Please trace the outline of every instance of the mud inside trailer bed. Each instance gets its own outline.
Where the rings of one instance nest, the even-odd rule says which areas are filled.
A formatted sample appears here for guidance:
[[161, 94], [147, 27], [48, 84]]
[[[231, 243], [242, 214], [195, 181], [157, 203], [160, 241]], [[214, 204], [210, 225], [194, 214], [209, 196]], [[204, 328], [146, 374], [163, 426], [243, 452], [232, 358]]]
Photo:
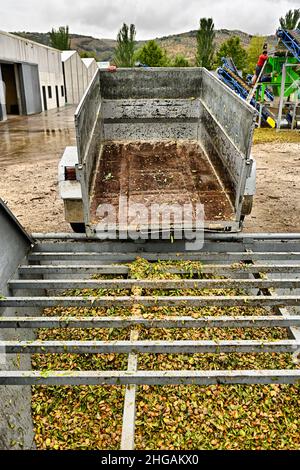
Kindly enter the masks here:
[[[118, 218], [120, 196], [127, 198], [129, 204], [142, 204], [148, 208], [153, 204], [179, 204], [182, 208], [184, 204], [191, 204], [194, 211], [197, 203], [204, 205], [205, 220], [217, 221], [223, 219], [232, 220], [234, 216], [234, 210], [231, 202], [232, 196], [229, 188], [225, 188], [209, 159], [198, 142], [171, 141], [165, 142], [133, 142], [108, 142], [104, 146], [96, 174], [92, 196], [91, 210], [93, 223], [99, 222], [101, 218], [97, 209], [102, 204], [113, 204]], [[148, 222], [141, 216], [140, 221]]]

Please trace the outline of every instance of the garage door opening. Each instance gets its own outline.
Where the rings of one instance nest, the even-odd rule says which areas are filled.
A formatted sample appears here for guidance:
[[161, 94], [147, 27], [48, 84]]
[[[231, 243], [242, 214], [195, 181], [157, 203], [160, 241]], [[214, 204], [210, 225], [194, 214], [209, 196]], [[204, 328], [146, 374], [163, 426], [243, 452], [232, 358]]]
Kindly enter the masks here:
[[6, 113], [9, 115], [20, 115], [20, 109], [17, 91], [16, 75], [16, 71], [14, 65], [15, 64], [1, 64], [2, 79], [5, 85], [4, 88], [6, 107]]

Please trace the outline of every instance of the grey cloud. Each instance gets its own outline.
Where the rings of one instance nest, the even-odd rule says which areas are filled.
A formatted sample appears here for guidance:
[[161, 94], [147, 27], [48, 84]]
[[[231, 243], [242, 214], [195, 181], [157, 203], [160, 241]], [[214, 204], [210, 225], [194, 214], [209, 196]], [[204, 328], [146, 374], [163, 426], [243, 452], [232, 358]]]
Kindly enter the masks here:
[[238, 29], [251, 33], [271, 34], [278, 25], [278, 20], [289, 8], [296, 8], [299, 4], [299, 0], [230, 0], [158, 0], [25, 0], [11, 0], [3, 5], [3, 0], [0, 0], [0, 29], [9, 30], [29, 30], [44, 31], [68, 23], [72, 32], [103, 37], [109, 37], [114, 38], [123, 21], [135, 23], [138, 34], [138, 39], [142, 39], [197, 29], [200, 17], [207, 16], [213, 17], [215, 24], [217, 28]]

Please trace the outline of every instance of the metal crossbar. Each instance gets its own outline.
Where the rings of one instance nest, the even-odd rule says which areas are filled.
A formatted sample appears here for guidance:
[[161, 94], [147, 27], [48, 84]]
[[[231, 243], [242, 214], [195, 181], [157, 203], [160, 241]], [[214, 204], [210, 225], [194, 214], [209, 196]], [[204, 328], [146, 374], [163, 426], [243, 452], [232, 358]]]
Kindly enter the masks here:
[[197, 328], [266, 328], [279, 327], [284, 328], [296, 326], [300, 328], [300, 315], [292, 315], [287, 318], [281, 317], [277, 315], [261, 316], [220, 316], [214, 317], [210, 316], [202, 317], [180, 316], [172, 316], [164, 315], [163, 318], [129, 317], [122, 316], [108, 317], [74, 317], [70, 316], [62, 317], [4, 317], [0, 318], [0, 328], [85, 328], [119, 328], [117, 329], [139, 326], [146, 328], [180, 328], [184, 329]]
[[[59, 275], [70, 274], [80, 276], [87, 274], [110, 275], [128, 275], [130, 271], [129, 266], [119, 265], [96, 265], [23, 265], [19, 267], [19, 274], [24, 275], [34, 275], [49, 274]], [[228, 264], [201, 265], [201, 274], [221, 274], [229, 271], [235, 274], [246, 273], [291, 273], [289, 274], [300, 272], [300, 264], [284, 264], [280, 265], [276, 264], [259, 264], [259, 266], [248, 264], [237, 263], [236, 265]], [[167, 272], [173, 274], [187, 274], [186, 270], [170, 266], [169, 268], [162, 268], [161, 272]], [[200, 272], [192, 267], [191, 267], [188, 272], [188, 274], [198, 276]]]
[[[29, 261], [72, 261], [87, 260], [113, 262], [127, 262], [134, 261], [137, 256], [141, 256], [141, 253], [110, 253], [88, 252], [34, 252], [29, 257]], [[253, 253], [251, 257], [247, 252], [233, 252], [221, 253], [217, 252], [213, 253], [209, 252], [205, 252], [201, 253], [201, 261], [223, 261], [238, 262], [251, 259], [254, 260], [267, 259], [276, 260], [282, 260], [291, 259], [299, 261], [300, 259], [300, 252], [291, 252], [279, 251], [277, 252], [267, 251], [265, 252]], [[163, 260], [170, 261], [178, 261], [182, 260], [191, 261], [199, 261], [199, 253], [188, 252], [180, 255], [173, 253], [143, 253], [142, 255], [146, 260], [151, 261]]]
[[[134, 447], [135, 418], [136, 402], [136, 384], [131, 383], [126, 385], [126, 388], [124, 404], [123, 420], [121, 442], [121, 450], [133, 449]], [[132, 375], [132, 374], [136, 374], [138, 366], [138, 356], [135, 352], [128, 355], [128, 365], [127, 372]], [[137, 330], [133, 330], [131, 333], [130, 340], [133, 341], [137, 340], [139, 334]]]
[[186, 289], [244, 289], [255, 288], [260, 289], [277, 288], [292, 289], [300, 287], [300, 279], [292, 279], [283, 279], [270, 281], [261, 279], [258, 280], [254, 279], [202, 279], [158, 280], [137, 280], [133, 279], [119, 280], [86, 280], [82, 279], [78, 280], [18, 280], [10, 281], [8, 284], [11, 289], [78, 289], [131, 289], [135, 286], [144, 289], [159, 289], [163, 290]]
[[37, 353], [41, 354], [52, 353], [95, 354], [126, 353], [124, 354], [137, 353], [191, 354], [196, 353], [235, 353], [270, 352], [274, 353], [295, 352], [300, 348], [300, 341], [291, 340], [271, 341], [238, 340], [234, 341], [191, 341], [187, 340], [179, 341], [132, 341], [126, 340], [124, 341], [2, 341], [0, 346], [8, 353], [28, 353], [32, 354]]
[[286, 306], [284, 305], [295, 306], [300, 305], [300, 297], [297, 295], [290, 295], [271, 297], [259, 295], [221, 296], [215, 295], [209, 296], [204, 296], [110, 296], [98, 296], [50, 297], [11, 297], [1, 300], [1, 305], [4, 307], [67, 307], [83, 307], [87, 308], [94, 307], [110, 307], [114, 306], [125, 307], [130, 307], [136, 304], [140, 304], [145, 307], [157, 306], [192, 307], [203, 307], [216, 306], [220, 307], [243, 306]]
[[287, 384], [294, 384], [300, 380], [300, 370], [223, 370], [213, 371], [209, 370], [203, 371], [182, 370], [180, 371], [139, 371], [135, 372], [125, 371], [54, 371], [45, 372], [33, 371], [12, 371], [0, 372], [0, 383], [4, 385], [126, 385], [130, 384], [137, 385], [186, 385], [193, 384], [202, 385], [225, 384], [276, 384], [280, 383]]
[[[256, 370], [138, 370], [139, 359], [144, 354], [252, 354], [269, 353], [297, 355], [300, 351], [300, 243], [300, 235], [290, 236], [251, 234], [244, 237], [237, 235], [220, 236], [220, 240], [214, 235], [208, 238], [203, 250], [198, 252], [175, 251], [177, 246], [164, 245], [165, 249], [158, 248], [155, 244], [135, 250], [136, 245], [115, 244], [90, 243], [79, 237], [52, 240], [52, 236], [42, 236], [16, 274], [7, 284], [9, 295], [0, 299], [0, 331], [22, 331], [22, 339], [0, 340], [0, 347], [8, 354], [128, 354], [128, 370], [96, 371], [54, 371], [6, 370], [0, 371], [0, 385], [126, 385], [121, 449], [134, 449], [136, 392], [139, 385], [183, 385], [297, 383], [300, 379], [300, 369]], [[237, 336], [245, 329], [285, 328], [289, 334], [289, 339], [267, 340], [234, 339], [230, 340], [159, 340], [143, 339], [139, 334], [139, 327], [146, 329], [179, 329], [187, 331], [194, 329], [234, 329]], [[130, 339], [102, 341], [96, 340], [26, 340], [26, 333], [37, 328], [50, 329], [131, 329]], [[151, 264], [162, 259], [160, 274], [164, 279], [132, 279], [130, 265], [138, 256], [148, 260], [151, 275]], [[196, 261], [202, 264], [177, 265], [171, 261]], [[69, 307], [88, 309], [76, 315]], [[251, 314], [252, 307], [262, 308], [262, 314]], [[242, 307], [238, 315], [232, 315], [231, 307]], [[205, 311], [207, 307], [219, 309], [216, 315]], [[43, 311], [57, 306], [63, 313]], [[168, 279], [168, 273], [179, 275], [179, 279]], [[166, 311], [166, 307], [172, 307], [172, 311]], [[195, 288], [197, 295], [191, 295]]]

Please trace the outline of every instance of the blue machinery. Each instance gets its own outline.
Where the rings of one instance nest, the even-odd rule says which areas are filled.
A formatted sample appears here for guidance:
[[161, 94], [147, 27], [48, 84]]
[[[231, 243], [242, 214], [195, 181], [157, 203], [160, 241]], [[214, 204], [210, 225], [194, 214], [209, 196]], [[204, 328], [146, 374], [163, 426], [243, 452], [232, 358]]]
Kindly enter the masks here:
[[293, 55], [300, 63], [300, 30], [299, 28], [297, 29], [292, 31], [290, 30], [278, 29], [276, 33], [277, 36], [282, 42], [288, 51], [293, 54]]
[[[241, 77], [240, 77], [233, 61], [231, 58], [222, 58], [223, 66], [218, 68], [217, 71], [218, 75], [222, 82], [226, 84], [230, 88], [234, 91], [242, 98], [246, 101], [252, 90], [250, 85]], [[264, 107], [252, 96], [250, 103], [257, 111], [261, 113], [262, 118], [264, 122], [268, 123], [272, 128], [276, 128], [276, 123], [270, 112]], [[266, 93], [271, 102], [273, 99], [273, 95], [269, 91]]]
[[[277, 126], [274, 118], [270, 112], [258, 100], [258, 94], [255, 99], [254, 88], [250, 85], [251, 81], [245, 81], [239, 74], [231, 58], [222, 58], [223, 65], [217, 71], [220, 80], [228, 86], [242, 98], [248, 101], [260, 114], [262, 120], [267, 123], [273, 128]], [[290, 30], [278, 29], [276, 33], [277, 36], [285, 47], [294, 57], [300, 63], [300, 28], [293, 31]], [[278, 117], [278, 127], [280, 128], [282, 113], [284, 105], [285, 78], [286, 76], [286, 65], [282, 64], [282, 74], [281, 93]], [[274, 97], [270, 90], [267, 87], [264, 92], [269, 101], [273, 101]], [[297, 103], [296, 102], [294, 109], [294, 114], [293, 119], [288, 112], [286, 118], [291, 124], [295, 119], [295, 115]]]

